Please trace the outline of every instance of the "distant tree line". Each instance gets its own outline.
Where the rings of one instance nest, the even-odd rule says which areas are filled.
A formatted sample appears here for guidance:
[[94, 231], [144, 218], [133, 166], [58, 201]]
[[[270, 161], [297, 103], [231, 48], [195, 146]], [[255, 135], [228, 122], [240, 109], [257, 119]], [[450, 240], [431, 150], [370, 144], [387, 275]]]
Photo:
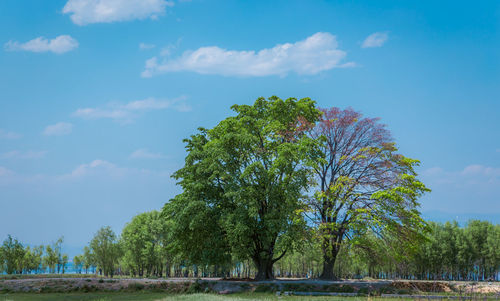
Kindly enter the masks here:
[[15, 238], [9, 235], [0, 246], [0, 273], [4, 272], [8, 274], [13, 274], [50, 273], [65, 273], [69, 259], [67, 254], [63, 254], [61, 251], [63, 241], [62, 237], [52, 244], [44, 246], [43, 245], [31, 247], [29, 246], [25, 246]]
[[[428, 231], [425, 235], [425, 239], [414, 245], [405, 245], [400, 243], [398, 239], [388, 237], [382, 238], [378, 237], [372, 233], [368, 233], [363, 237], [342, 246], [335, 267], [335, 273], [342, 278], [361, 278], [368, 277], [380, 279], [456, 280], [480, 281], [485, 280], [500, 280], [500, 225], [494, 225], [488, 221], [470, 220], [465, 227], [460, 227], [457, 222], [436, 223], [430, 221]], [[320, 246], [316, 243], [310, 243], [307, 252], [298, 252], [285, 257], [276, 265], [276, 272], [282, 277], [317, 277], [322, 274], [321, 267]]]
[[[408, 279], [433, 280], [467, 280], [471, 281], [494, 280], [499, 281], [500, 265], [500, 226], [486, 221], [470, 220], [466, 226], [460, 227], [456, 222], [438, 223], [430, 222], [428, 231], [418, 245], [402, 245], [397, 239], [381, 238], [369, 232], [355, 241], [343, 245], [333, 270], [341, 278]], [[181, 255], [174, 252], [175, 248], [169, 241], [170, 235], [168, 225], [157, 210], [136, 215], [124, 228], [119, 238], [109, 227], [103, 227], [95, 235], [82, 254], [73, 257], [73, 269], [78, 273], [99, 273], [105, 276], [124, 275], [135, 277], [208, 277], [254, 278], [258, 271], [251, 261], [240, 261], [233, 259], [228, 265], [193, 264]], [[65, 273], [68, 261], [67, 256], [60, 254], [62, 239], [48, 246], [26, 247], [9, 235], [4, 241], [0, 250], [0, 271], [8, 274], [35, 273]], [[303, 247], [292, 253], [286, 255], [274, 265], [273, 275], [277, 277], [302, 277], [317, 278], [321, 276], [323, 267], [323, 257], [319, 241], [312, 239], [302, 243]]]

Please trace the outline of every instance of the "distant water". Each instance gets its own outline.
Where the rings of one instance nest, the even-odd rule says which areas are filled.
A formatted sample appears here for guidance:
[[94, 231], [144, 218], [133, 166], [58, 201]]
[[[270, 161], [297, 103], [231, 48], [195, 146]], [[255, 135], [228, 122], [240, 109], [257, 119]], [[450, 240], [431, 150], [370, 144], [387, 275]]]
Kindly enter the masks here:
[[425, 220], [444, 223], [445, 222], [451, 222], [456, 221], [460, 226], [464, 226], [471, 220], [477, 220], [488, 221], [494, 224], [500, 224], [500, 214], [486, 214], [464, 213], [449, 213], [438, 211], [423, 211], [422, 216]]
[[[78, 270], [76, 270], [73, 264], [74, 263], [69, 262], [66, 266], [65, 269], [64, 274], [77, 274], [78, 272]], [[38, 273], [39, 274], [48, 274], [49, 272], [48, 268], [44, 271], [38, 271]], [[92, 275], [93, 269], [89, 269], [88, 273]], [[83, 268], [80, 273], [84, 273], [85, 272]], [[6, 273], [4, 272], [0, 273], [0, 274], [5, 275]], [[33, 272], [30, 273], [33, 274], [37, 274], [37, 273]], [[62, 271], [63, 270], [60, 270], [60, 274]], [[57, 270], [56, 268], [56, 272], [57, 274]]]

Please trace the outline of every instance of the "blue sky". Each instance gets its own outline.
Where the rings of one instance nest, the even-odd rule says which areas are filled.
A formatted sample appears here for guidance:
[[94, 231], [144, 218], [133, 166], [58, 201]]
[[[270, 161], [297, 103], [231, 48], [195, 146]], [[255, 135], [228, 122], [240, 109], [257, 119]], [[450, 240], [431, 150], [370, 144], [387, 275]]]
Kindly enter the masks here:
[[101, 225], [111, 225], [117, 233], [134, 214], [158, 208], [180, 191], [170, 177], [171, 173], [182, 166], [185, 154], [182, 140], [201, 126], [210, 127], [230, 114], [229, 106], [236, 103], [252, 103], [258, 96], [311, 97], [321, 106], [352, 107], [370, 117], [380, 117], [392, 132], [402, 153], [422, 161], [419, 171], [422, 179], [433, 191], [421, 200], [424, 215], [437, 219], [464, 219], [476, 217], [500, 222], [500, 5], [497, 1], [363, 1], [260, 1], [70, 0], [34, 1], [2, 0], [0, 4], [0, 123], [0, 238], [10, 234], [32, 244], [48, 243], [63, 234], [68, 248], [84, 246]]

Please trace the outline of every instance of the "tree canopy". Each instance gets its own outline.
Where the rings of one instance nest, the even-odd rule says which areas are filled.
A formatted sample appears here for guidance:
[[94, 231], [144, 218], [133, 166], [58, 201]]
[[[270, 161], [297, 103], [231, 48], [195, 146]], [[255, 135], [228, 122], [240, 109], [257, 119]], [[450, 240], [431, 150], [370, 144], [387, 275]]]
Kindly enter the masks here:
[[238, 114], [225, 119], [212, 129], [200, 129], [199, 133], [186, 140], [188, 153], [184, 167], [177, 171], [174, 176], [182, 187], [184, 192], [165, 205], [163, 212], [171, 222], [175, 249], [186, 251], [185, 256], [193, 262], [224, 262], [233, 257], [240, 259], [252, 259], [258, 270], [257, 279], [273, 279], [272, 266], [293, 246], [293, 242], [301, 235], [304, 224], [300, 211], [303, 207], [303, 194], [309, 183], [310, 154], [314, 141], [305, 135], [308, 126], [318, 120], [320, 113], [315, 107], [315, 102], [307, 98], [298, 100], [291, 98], [284, 100], [274, 96], [268, 99], [258, 98], [253, 105], [235, 105], [231, 108]]
[[118, 243], [118, 239], [112, 229], [108, 226], [99, 229], [89, 244], [91, 252], [96, 264], [102, 271], [105, 276], [109, 276], [113, 277], [115, 271], [115, 267], [117, 264], [121, 254], [121, 250]]
[[321, 121], [307, 133], [318, 142], [321, 155], [314, 162], [314, 169], [316, 177], [316, 192], [309, 204], [313, 219], [317, 226], [318, 234], [322, 242], [324, 264], [321, 278], [328, 279], [336, 278], [333, 272], [336, 257], [344, 240], [359, 237], [365, 232], [369, 230], [376, 235], [382, 236], [390, 233], [407, 242], [413, 241], [419, 237], [426, 225], [420, 216], [418, 198], [429, 189], [417, 179], [414, 167], [419, 164], [418, 160], [407, 158], [397, 153], [397, 149], [385, 125], [379, 123], [377, 118], [367, 118], [350, 108], [343, 110], [334, 107], [329, 109], [322, 109]]

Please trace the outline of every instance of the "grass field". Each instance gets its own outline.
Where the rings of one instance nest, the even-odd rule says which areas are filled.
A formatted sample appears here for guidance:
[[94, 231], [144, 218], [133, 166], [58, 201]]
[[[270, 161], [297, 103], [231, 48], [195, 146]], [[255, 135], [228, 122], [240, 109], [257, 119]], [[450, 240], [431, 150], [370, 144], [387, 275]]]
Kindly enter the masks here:
[[[343, 300], [354, 301], [367, 301], [368, 297], [310, 297], [288, 296], [276, 296], [272, 294], [260, 294], [256, 293], [250, 294], [233, 294], [228, 296], [209, 294], [173, 295], [170, 296], [160, 293], [89, 293], [87, 294], [22, 294], [0, 295], [0, 301], [33, 301], [37, 300], [44, 301], [61, 301], [65, 300], [72, 301], [80, 300], [89, 301], [116, 301], [120, 300], [129, 301], [169, 301], [173, 300], [186, 301], [249, 301], [254, 300], [263, 301], [280, 300], [303, 301], [309, 300], [326, 301], [339, 301]], [[377, 298], [372, 298], [369, 300], [386, 301], [390, 300], [394, 301], [395, 299]], [[404, 299], [397, 299], [398, 300], [406, 300]]]

